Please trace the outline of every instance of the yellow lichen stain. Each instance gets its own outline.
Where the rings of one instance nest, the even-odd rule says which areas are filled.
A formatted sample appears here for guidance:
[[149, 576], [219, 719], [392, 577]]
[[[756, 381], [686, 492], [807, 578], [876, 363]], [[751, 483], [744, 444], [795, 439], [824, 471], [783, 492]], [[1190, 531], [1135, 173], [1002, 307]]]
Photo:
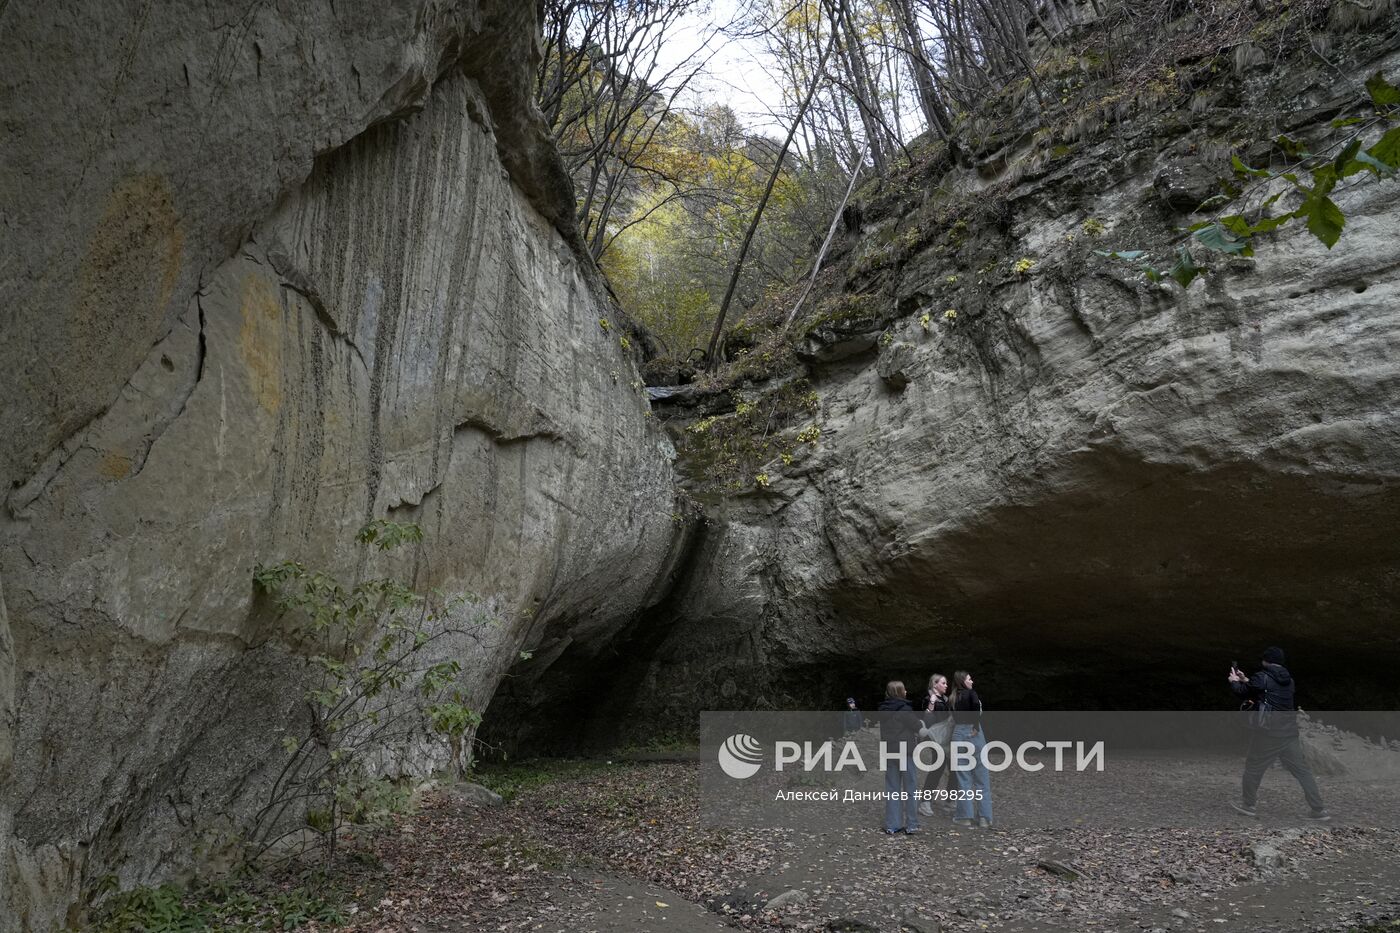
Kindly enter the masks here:
[[130, 458], [121, 452], [113, 450], [108, 450], [101, 459], [98, 466], [99, 472], [106, 477], [116, 480], [122, 479], [130, 474], [132, 466]]
[[78, 271], [74, 313], [70, 319], [70, 346], [80, 359], [91, 363], [109, 359], [114, 347], [133, 340], [136, 334], [144, 341], [161, 322], [179, 279], [183, 257], [184, 235], [168, 181], [161, 175], [146, 172], [123, 179], [111, 190], [90, 236]]
[[242, 324], [239, 337], [240, 352], [247, 367], [250, 387], [259, 404], [269, 413], [275, 413], [280, 408], [282, 393], [282, 308], [272, 285], [258, 273], [249, 273], [244, 282], [241, 305]]

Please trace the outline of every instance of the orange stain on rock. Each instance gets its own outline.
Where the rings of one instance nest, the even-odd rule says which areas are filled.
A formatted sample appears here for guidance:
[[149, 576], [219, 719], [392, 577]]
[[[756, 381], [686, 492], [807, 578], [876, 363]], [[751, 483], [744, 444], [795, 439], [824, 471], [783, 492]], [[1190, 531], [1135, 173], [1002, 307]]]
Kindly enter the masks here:
[[247, 367], [250, 387], [259, 404], [269, 413], [276, 413], [280, 407], [282, 396], [282, 372], [283, 310], [272, 284], [257, 273], [250, 273], [244, 281], [241, 305], [242, 324], [239, 336], [240, 353]]
[[78, 271], [74, 312], [68, 321], [69, 343], [80, 365], [99, 366], [108, 361], [114, 344], [133, 333], [149, 336], [159, 328], [178, 281], [182, 266], [184, 234], [169, 184], [162, 175], [147, 173], [127, 177], [113, 188], [91, 233]]
[[132, 466], [131, 458], [119, 451], [109, 450], [104, 454], [99, 463], [98, 470], [102, 475], [115, 480], [123, 479], [130, 474]]

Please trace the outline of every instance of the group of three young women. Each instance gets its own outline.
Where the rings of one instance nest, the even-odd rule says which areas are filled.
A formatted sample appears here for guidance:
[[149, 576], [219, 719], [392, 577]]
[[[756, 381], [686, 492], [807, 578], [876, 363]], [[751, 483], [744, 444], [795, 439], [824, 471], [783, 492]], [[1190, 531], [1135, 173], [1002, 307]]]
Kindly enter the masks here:
[[[902, 681], [891, 681], [887, 686], [885, 700], [880, 704], [882, 740], [888, 748], [903, 742], [908, 752], [902, 761], [889, 763], [886, 768], [886, 801], [884, 830], [888, 833], [918, 833], [920, 816], [934, 817], [933, 798], [941, 798], [954, 804], [953, 821], [957, 826], [990, 828], [993, 824], [990, 775], [981, 758], [986, 741], [981, 722], [982, 702], [967, 671], [957, 671], [951, 689], [947, 677], [936, 673], [929, 678], [928, 694], [924, 709], [916, 712], [910, 704]], [[917, 785], [913, 748], [919, 741], [970, 743], [976, 764], [972, 769], [952, 771], [946, 746], [939, 767], [926, 773], [921, 795], [915, 793]], [[953, 783], [944, 779], [950, 772], [955, 775], [956, 787], [939, 785]]]

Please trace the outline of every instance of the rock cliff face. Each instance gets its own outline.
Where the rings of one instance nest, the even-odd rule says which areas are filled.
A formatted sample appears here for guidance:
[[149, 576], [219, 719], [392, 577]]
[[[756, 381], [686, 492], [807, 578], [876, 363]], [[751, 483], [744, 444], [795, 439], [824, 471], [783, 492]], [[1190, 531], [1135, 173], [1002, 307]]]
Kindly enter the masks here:
[[[1330, 121], [1365, 107], [1360, 81], [1378, 69], [1400, 75], [1394, 17], [1382, 29], [1337, 43], [1346, 76], [1317, 63], [1290, 59], [1277, 73], [1220, 71], [1178, 101], [1145, 109], [1110, 132], [1038, 158], [1018, 132], [961, 168], [936, 165], [867, 189], [826, 283], [826, 297], [862, 294], [871, 310], [811, 327], [798, 373], [820, 396], [815, 445], [789, 438], [792, 461], [755, 464], [768, 479], [716, 504], [681, 591], [671, 595], [643, 659], [618, 661], [619, 683], [596, 737], [629, 711], [650, 730], [684, 732], [695, 710], [814, 704], [833, 709], [851, 692], [872, 701], [890, 676], [921, 685], [932, 671], [975, 670], [983, 695], [1000, 708], [1087, 706], [1162, 708], [1220, 705], [1227, 662], [1252, 663], [1266, 644], [1285, 644], [1305, 685], [1304, 704], [1350, 710], [1394, 705], [1400, 563], [1400, 293], [1400, 183], [1353, 184], [1338, 194], [1348, 228], [1331, 252], [1298, 227], [1259, 243], [1256, 259], [1222, 263], [1189, 289], [1148, 283], [1132, 266], [1092, 251], [1162, 245], [1228, 170], [1231, 144], [1270, 137], [1281, 128], [1318, 146], [1339, 133]], [[740, 395], [764, 409], [773, 384], [751, 383], [675, 406], [671, 422], [697, 428], [700, 414], [726, 418]], [[964, 214], [930, 222], [932, 203], [965, 190]]]
[[[284, 6], [57, 2], [0, 4], [0, 105], [6, 132], [0, 239], [6, 300], [0, 412], [6, 494], [0, 544], [0, 929], [56, 929], [88, 888], [110, 872], [124, 885], [179, 875], [198, 849], [209, 858], [259, 801], [284, 728], [298, 718], [306, 673], [254, 599], [252, 566], [289, 557], [345, 574], [393, 571], [451, 594], [468, 592], [493, 621], [446, 648], [464, 664], [462, 683], [481, 710], [522, 648], [603, 639], [660, 597], [674, 534], [670, 448], [632, 384], [636, 367], [599, 319], [614, 317], [590, 266], [576, 259], [567, 180], [528, 106], [533, 4], [339, 0]], [[427, 538], [413, 555], [368, 563], [348, 542], [368, 518], [417, 521]], [[420, 738], [405, 750], [418, 773], [446, 762], [443, 745]]]
[[[0, 351], [5, 502], [0, 514], [0, 928], [56, 929], [104, 875], [129, 884], [168, 878], [219, 852], [257, 804], [305, 686], [305, 667], [253, 595], [252, 566], [292, 556], [347, 576], [391, 571], [471, 600], [494, 621], [449, 646], [474, 704], [507, 739], [580, 717], [531, 717], [543, 699], [586, 698], [596, 741], [693, 728], [696, 709], [831, 703], [860, 686], [968, 666], [996, 705], [1195, 706], [1200, 683], [1269, 641], [1287, 644], [1316, 701], [1340, 707], [1396, 701], [1394, 607], [1400, 597], [1400, 206], [1396, 182], [1341, 189], [1348, 231], [1334, 252], [1292, 229], [1185, 292], [1151, 284], [1092, 249], [1161, 246], [1237, 143], [1232, 129], [1251, 111], [1284, 114], [1288, 131], [1319, 138], [1357, 102], [1357, 75], [1400, 71], [1393, 17], [1333, 53], [1344, 74], [1311, 57], [1260, 107], [1272, 75], [1222, 73], [1096, 137], [1045, 152], [1018, 130], [953, 165], [926, 166], [865, 193], [816, 299], [862, 307], [809, 327], [800, 356], [820, 433], [764, 467], [769, 481], [713, 503], [706, 521], [691, 525], [673, 493], [672, 445], [648, 414], [591, 265], [578, 259], [567, 180], [529, 105], [534, 5], [503, 0], [324, 0], [279, 6], [0, 1], [0, 108], [7, 134], [0, 187], [0, 278], [8, 305]], [[414, 554], [368, 559], [346, 545], [357, 526], [378, 516], [419, 522], [428, 538]], [[445, 763], [447, 749], [419, 735], [400, 751], [418, 773]], [[966, 219], [939, 214], [939, 189], [966, 192]], [[733, 394], [686, 401], [721, 417]]]

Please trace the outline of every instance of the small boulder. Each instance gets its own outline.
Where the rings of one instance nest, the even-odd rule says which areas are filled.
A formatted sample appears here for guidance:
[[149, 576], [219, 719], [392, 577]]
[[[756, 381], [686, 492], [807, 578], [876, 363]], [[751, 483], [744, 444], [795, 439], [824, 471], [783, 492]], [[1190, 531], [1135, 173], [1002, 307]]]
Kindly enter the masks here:
[[893, 391], [901, 391], [909, 384], [915, 356], [914, 349], [910, 344], [901, 341], [892, 343], [882, 348], [877, 363], [877, 373], [884, 383]]
[[1080, 876], [1079, 872], [1069, 866], [1057, 861], [1046, 859], [1042, 859], [1037, 862], [1037, 867], [1051, 874], [1071, 882], [1077, 880]]
[[914, 910], [906, 910], [899, 929], [901, 933], [941, 933], [942, 928], [939, 921]]
[[809, 898], [807, 893], [799, 889], [792, 889], [772, 897], [764, 906], [765, 910], [781, 911], [804, 904]]
[[504, 799], [498, 794], [488, 788], [478, 784], [464, 782], [444, 785], [439, 790], [443, 797], [457, 805], [476, 808], [499, 807], [504, 805]]
[[829, 921], [826, 928], [829, 933], [880, 933], [878, 927], [864, 921], [852, 918], [838, 918]]
[[1256, 868], [1271, 870], [1282, 867], [1284, 863], [1284, 857], [1282, 851], [1270, 843], [1264, 842], [1257, 842], [1250, 845], [1248, 851]]
[[[1348, 769], [1341, 756], [1309, 736], [1304, 736], [1302, 743], [1305, 761], [1316, 776], [1332, 777], [1346, 774]], [[1344, 748], [1344, 743], [1338, 739], [1334, 746], [1339, 749]]]
[[739, 888], [727, 894], [708, 897], [702, 903], [707, 910], [727, 916], [751, 916], [762, 910], [772, 899], [762, 890]]

